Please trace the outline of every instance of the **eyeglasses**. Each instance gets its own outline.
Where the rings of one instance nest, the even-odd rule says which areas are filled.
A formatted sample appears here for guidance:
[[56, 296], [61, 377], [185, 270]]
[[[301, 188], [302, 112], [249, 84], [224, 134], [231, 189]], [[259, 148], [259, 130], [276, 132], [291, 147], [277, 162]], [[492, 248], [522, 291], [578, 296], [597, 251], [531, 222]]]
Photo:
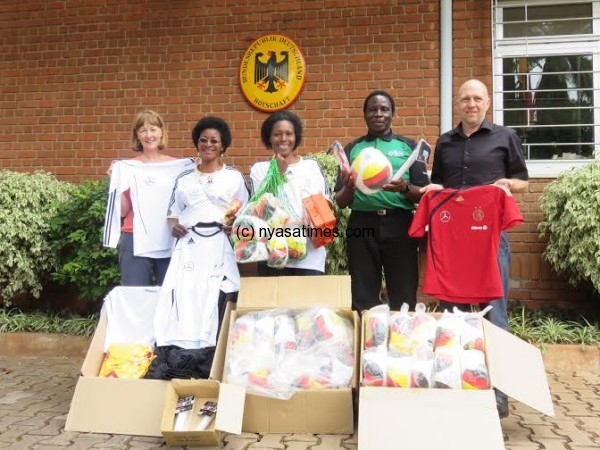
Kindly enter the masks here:
[[210, 142], [210, 144], [215, 145], [216, 145], [222, 142], [221, 141], [214, 138], [210, 139], [204, 137], [200, 137], [202, 138], [199, 138], [199, 142], [203, 144], [206, 144]]

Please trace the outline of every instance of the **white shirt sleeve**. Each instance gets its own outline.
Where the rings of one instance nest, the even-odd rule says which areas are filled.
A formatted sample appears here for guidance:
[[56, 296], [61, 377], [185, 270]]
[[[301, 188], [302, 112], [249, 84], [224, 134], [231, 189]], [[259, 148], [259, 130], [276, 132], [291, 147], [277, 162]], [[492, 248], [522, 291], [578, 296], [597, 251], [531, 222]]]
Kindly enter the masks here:
[[129, 188], [129, 177], [130, 173], [128, 167], [120, 161], [115, 161], [112, 166], [108, 198], [105, 216], [103, 238], [103, 246], [106, 247], [116, 248], [120, 239], [121, 229], [121, 194]]

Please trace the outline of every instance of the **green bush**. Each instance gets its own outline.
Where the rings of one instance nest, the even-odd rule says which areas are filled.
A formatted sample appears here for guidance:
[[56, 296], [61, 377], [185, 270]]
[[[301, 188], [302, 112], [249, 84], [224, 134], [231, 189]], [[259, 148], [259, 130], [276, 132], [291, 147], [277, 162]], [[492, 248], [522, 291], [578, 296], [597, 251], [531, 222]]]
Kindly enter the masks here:
[[600, 292], [600, 163], [592, 163], [582, 168], [564, 173], [555, 181], [547, 185], [540, 199], [540, 209], [543, 214], [543, 220], [538, 224], [541, 237], [550, 236], [544, 256], [558, 273], [566, 275], [572, 284], [588, 281]]
[[36, 299], [40, 295], [44, 279], [57, 266], [57, 256], [50, 242], [49, 235], [49, 223], [59, 205], [67, 199], [71, 186], [67, 183], [58, 181], [53, 175], [46, 173], [21, 173], [4, 170], [0, 172], [0, 262], [0, 295], [5, 305], [10, 305], [12, 296], [22, 293], [31, 293]]
[[119, 283], [120, 276], [116, 249], [102, 247], [102, 237], [104, 220], [108, 194], [108, 177], [103, 181], [87, 181], [77, 186], [71, 193], [70, 199], [59, 208], [56, 215], [50, 222], [53, 247], [59, 256], [59, 262], [57, 270], [50, 276], [52, 280], [62, 285], [72, 285], [77, 289], [79, 297], [87, 300], [94, 301], [101, 300], [108, 291]]
[[[345, 236], [339, 235], [327, 248], [326, 266], [325, 269], [327, 274], [333, 275], [348, 274]], [[338, 163], [335, 156], [322, 152], [308, 155], [316, 160], [321, 166], [332, 193], [334, 188], [337, 177], [338, 169]], [[334, 214], [337, 220], [337, 228], [340, 232], [345, 234], [346, 229], [350, 212], [350, 208], [341, 209], [334, 203]]]

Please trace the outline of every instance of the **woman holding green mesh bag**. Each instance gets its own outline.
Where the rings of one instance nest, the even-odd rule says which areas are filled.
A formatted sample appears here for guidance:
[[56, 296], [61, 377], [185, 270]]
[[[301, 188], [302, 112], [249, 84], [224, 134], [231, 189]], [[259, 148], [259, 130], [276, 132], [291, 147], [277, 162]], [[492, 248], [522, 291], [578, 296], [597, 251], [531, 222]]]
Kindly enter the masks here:
[[330, 199], [330, 191], [320, 166], [315, 160], [298, 155], [297, 149], [302, 140], [302, 126], [299, 116], [289, 111], [279, 111], [268, 117], [263, 123], [261, 129], [261, 138], [266, 147], [273, 150], [275, 156], [269, 161], [259, 162], [253, 165], [250, 171], [250, 176], [253, 194], [251, 201], [261, 212], [268, 208], [270, 231], [264, 234], [270, 234], [272, 238], [264, 240], [270, 257], [258, 264], [258, 273], [262, 276], [297, 275], [324, 275], [326, 252], [325, 247], [314, 248], [302, 226], [302, 222], [304, 214], [302, 200], [308, 196], [321, 193]]

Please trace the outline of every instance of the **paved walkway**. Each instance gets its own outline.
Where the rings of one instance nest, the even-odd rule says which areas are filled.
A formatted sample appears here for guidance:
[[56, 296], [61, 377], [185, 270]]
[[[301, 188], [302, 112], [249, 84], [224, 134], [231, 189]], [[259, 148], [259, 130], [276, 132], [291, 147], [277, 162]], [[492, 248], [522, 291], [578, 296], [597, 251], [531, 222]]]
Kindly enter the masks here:
[[[69, 432], [63, 430], [75, 384], [82, 361], [82, 357], [36, 356], [3, 356], [0, 347], [0, 449], [47, 450], [119, 449], [123, 450], [167, 448], [162, 439], [116, 435]], [[525, 450], [544, 449], [559, 450], [600, 449], [600, 371], [562, 371], [549, 373], [550, 388], [555, 402], [556, 417], [550, 418], [516, 402], [511, 401], [511, 416], [502, 421], [507, 450]], [[259, 435], [245, 433], [241, 435], [225, 435], [223, 445], [226, 450], [286, 449], [291, 450], [357, 450], [357, 437], [349, 435]]]

